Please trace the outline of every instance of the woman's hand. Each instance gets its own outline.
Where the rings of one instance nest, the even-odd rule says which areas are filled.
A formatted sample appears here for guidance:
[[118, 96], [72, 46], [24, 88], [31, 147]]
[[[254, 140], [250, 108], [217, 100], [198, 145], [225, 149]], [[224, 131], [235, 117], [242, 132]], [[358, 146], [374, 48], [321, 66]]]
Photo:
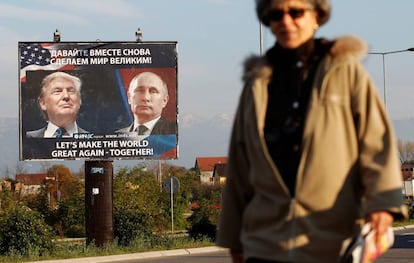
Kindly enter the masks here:
[[387, 232], [387, 229], [392, 226], [393, 221], [393, 217], [389, 212], [383, 211], [379, 211], [371, 213], [368, 219], [371, 225], [371, 229], [375, 231], [376, 234], [375, 239], [375, 243], [379, 243], [380, 239], [379, 237]]

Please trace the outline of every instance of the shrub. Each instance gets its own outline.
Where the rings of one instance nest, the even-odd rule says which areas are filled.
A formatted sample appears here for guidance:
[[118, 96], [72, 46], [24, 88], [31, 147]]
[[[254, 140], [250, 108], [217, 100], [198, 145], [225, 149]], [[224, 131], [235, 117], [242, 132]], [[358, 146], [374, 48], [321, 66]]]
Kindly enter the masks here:
[[119, 210], [114, 212], [114, 235], [117, 240], [119, 245], [123, 246], [127, 246], [135, 239], [139, 237], [143, 237], [144, 238], [152, 236], [152, 231], [150, 225], [150, 221], [147, 215], [141, 213], [136, 210]]
[[80, 225], [76, 224], [78, 225], [69, 226], [65, 229], [65, 233], [66, 237], [71, 238], [82, 238], [86, 236], [85, 229], [86, 228], [82, 225]]
[[197, 240], [201, 240], [205, 238], [207, 238], [211, 241], [215, 241], [216, 235], [216, 227], [215, 225], [211, 223], [207, 216], [203, 215], [198, 221], [193, 223], [190, 228], [189, 231], [189, 236], [194, 239]]
[[52, 249], [52, 239], [53, 237], [52, 230], [43, 220], [38, 213], [21, 207], [17, 207], [7, 211], [2, 217], [0, 221], [0, 227], [1, 231], [0, 236], [0, 254], [5, 255], [11, 254], [30, 255], [36, 254], [40, 255]]
[[213, 222], [216, 218], [217, 210], [218, 209], [211, 205], [209, 201], [204, 198], [201, 202], [200, 206], [193, 209], [193, 213], [188, 219], [191, 225], [189, 229], [189, 236], [194, 239], [202, 239], [207, 238], [212, 241], [215, 241], [216, 233], [216, 226]]

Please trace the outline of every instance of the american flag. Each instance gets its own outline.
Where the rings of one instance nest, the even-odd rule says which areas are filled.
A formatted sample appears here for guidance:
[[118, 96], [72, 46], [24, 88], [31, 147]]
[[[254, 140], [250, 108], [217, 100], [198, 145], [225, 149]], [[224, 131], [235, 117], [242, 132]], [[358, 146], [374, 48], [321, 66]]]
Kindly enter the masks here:
[[50, 64], [51, 55], [50, 50], [54, 49], [54, 44], [46, 43], [19, 43], [20, 59], [20, 78], [21, 82], [26, 82], [26, 71], [43, 70], [57, 70], [63, 67], [62, 65]]

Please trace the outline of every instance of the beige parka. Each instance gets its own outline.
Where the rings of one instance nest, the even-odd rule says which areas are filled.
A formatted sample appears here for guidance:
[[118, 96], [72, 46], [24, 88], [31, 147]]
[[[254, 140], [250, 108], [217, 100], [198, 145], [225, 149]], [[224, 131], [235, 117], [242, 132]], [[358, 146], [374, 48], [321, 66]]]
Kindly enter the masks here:
[[359, 231], [361, 220], [371, 212], [381, 210], [389, 211], [398, 218], [407, 215], [403, 201], [401, 172], [393, 129], [389, 118], [370, 78], [359, 61], [366, 52], [366, 44], [355, 37], [343, 37], [336, 40], [328, 55], [323, 59], [317, 71], [311, 94], [304, 131], [302, 154], [297, 174], [296, 195], [291, 196], [268, 151], [264, 136], [264, 130], [267, 102], [267, 88], [272, 72], [264, 57], [251, 58], [246, 62], [244, 78], [245, 86], [241, 95], [233, 127], [226, 173], [227, 178], [223, 193], [221, 212], [218, 228], [218, 245], [242, 252], [245, 259], [251, 257], [273, 260], [295, 262], [336, 262], [343, 251], [344, 244]]

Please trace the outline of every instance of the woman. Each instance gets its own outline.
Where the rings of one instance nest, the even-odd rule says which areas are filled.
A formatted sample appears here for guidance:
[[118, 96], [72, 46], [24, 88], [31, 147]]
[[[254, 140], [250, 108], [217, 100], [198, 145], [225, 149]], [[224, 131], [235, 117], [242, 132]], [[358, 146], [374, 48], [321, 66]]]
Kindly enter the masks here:
[[244, 81], [245, 85], [236, 114], [229, 151], [225, 186], [218, 232], [218, 245], [230, 248], [234, 262], [338, 262], [351, 238], [359, 232], [363, 219], [371, 223], [371, 228], [381, 235], [397, 219], [403, 218], [406, 214], [401, 193], [402, 183], [393, 130], [389, 119], [370, 79], [359, 60], [366, 51], [366, 44], [354, 37], [345, 37], [334, 40], [315, 39], [315, 31], [330, 19], [330, 5], [328, 0], [256, 0], [256, 11], [261, 22], [270, 28], [277, 40], [274, 46], [262, 57], [252, 57], [245, 62]]

